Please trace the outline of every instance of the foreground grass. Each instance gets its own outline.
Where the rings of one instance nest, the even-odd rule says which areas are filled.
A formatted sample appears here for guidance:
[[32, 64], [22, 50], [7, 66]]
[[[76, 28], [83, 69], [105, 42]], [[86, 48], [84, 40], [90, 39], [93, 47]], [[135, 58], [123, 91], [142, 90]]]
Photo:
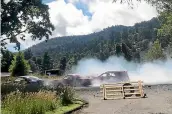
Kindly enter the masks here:
[[[84, 103], [80, 101], [77, 101], [73, 104], [71, 104], [67, 106], [62, 106], [62, 105], [58, 107], [54, 110], [53, 111], [49, 111], [45, 112], [45, 114], [63, 114], [75, 109], [83, 105]], [[2, 109], [1, 112], [3, 114], [14, 114], [9, 111], [5, 109]], [[40, 114], [38, 113], [32, 113], [35, 114]], [[56, 104], [59, 105], [61, 104]], [[44, 113], [40, 113], [43, 114], [44, 114]], [[27, 113], [29, 114], [29, 112]]]
[[[15, 91], [9, 94], [7, 94], [3, 97], [2, 102], [1, 108], [2, 114], [63, 114], [67, 112], [75, 109], [79, 107], [84, 104], [84, 101], [82, 101], [79, 99], [75, 99], [76, 97], [74, 98], [74, 92], [72, 88], [68, 87], [63, 87], [62, 89], [58, 88], [52, 91], [48, 90], [42, 90], [38, 92], [27, 92]], [[5, 88], [8, 89], [10, 88]]]
[[56, 109], [57, 102], [58, 98], [57, 100], [55, 93], [51, 92], [46, 92], [30, 93], [26, 93], [24, 94], [20, 92], [16, 92], [18, 93], [12, 93], [6, 96], [6, 97], [2, 102], [2, 110], [3, 114], [45, 114], [45, 112], [50, 111], [52, 111]]

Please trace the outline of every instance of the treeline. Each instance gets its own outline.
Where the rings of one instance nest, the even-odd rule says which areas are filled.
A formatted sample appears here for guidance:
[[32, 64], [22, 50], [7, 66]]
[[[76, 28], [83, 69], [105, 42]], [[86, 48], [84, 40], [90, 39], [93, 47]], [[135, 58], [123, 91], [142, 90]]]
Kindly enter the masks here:
[[[33, 55], [30, 49], [24, 52], [24, 54], [25, 59], [26, 59], [30, 65], [31, 70], [34, 72], [41, 73], [39, 74], [44, 74], [46, 70], [53, 69], [54, 67], [54, 63], [52, 58], [49, 54], [48, 52], [45, 52], [43, 56], [36, 57], [34, 56]], [[66, 66], [67, 62], [65, 57], [64, 57], [60, 59], [59, 62], [59, 66], [55, 68], [58, 68], [61, 72], [61, 74], [63, 74], [66, 68]]]
[[[22, 76], [28, 74], [30, 70], [35, 73], [44, 74], [46, 70], [52, 69], [54, 68], [53, 65], [54, 64], [52, 59], [46, 51], [42, 57], [36, 57], [32, 54], [31, 50], [28, 50], [23, 53], [24, 52], [13, 53], [7, 50], [0, 50], [2, 51], [2, 55], [1, 66], [1, 72], [11, 72], [11, 75], [14, 76]], [[58, 67], [58, 68], [61, 72], [59, 73], [63, 74], [66, 69], [67, 60], [64, 56], [62, 59], [61, 57], [60, 63]]]
[[[35, 72], [43, 73], [45, 70], [52, 69], [68, 70], [74, 65], [81, 59], [85, 57], [95, 57], [103, 61], [107, 59], [108, 57], [113, 55], [118, 56], [124, 56], [125, 59], [129, 61], [141, 62], [146, 61], [151, 61], [159, 59], [165, 60], [167, 57], [171, 57], [172, 53], [172, 13], [167, 12], [163, 12], [158, 18], [154, 18], [149, 21], [138, 23], [133, 26], [113, 26], [105, 29], [99, 32], [87, 35], [73, 36], [68, 36], [50, 39], [48, 42], [43, 42], [33, 46], [30, 48], [24, 51], [24, 56], [30, 65], [32, 71]], [[1, 67], [2, 71], [6, 71], [11, 63], [10, 62], [14, 55], [7, 51], [8, 52], [3, 52], [2, 65]]]

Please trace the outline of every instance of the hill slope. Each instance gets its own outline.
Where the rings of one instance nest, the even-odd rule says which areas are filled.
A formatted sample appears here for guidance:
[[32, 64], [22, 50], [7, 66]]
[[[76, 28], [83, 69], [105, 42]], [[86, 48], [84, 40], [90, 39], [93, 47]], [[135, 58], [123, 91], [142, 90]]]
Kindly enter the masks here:
[[154, 18], [149, 21], [138, 23], [133, 26], [114, 26], [106, 28], [99, 32], [86, 35], [73, 36], [69, 36], [59, 37], [48, 40], [48, 42], [42, 42], [29, 48], [30, 49], [31, 49], [34, 56], [41, 56], [46, 52], [48, 52], [51, 56], [54, 62], [54, 67], [58, 66], [59, 62], [59, 59], [64, 56], [66, 57], [68, 62], [72, 62], [71, 61], [74, 63], [80, 59], [84, 57], [92, 57], [94, 56], [102, 60], [104, 60], [110, 56], [111, 55], [119, 55], [117, 54], [123, 55], [130, 60], [140, 61], [143, 53], [148, 49], [150, 43], [156, 39], [157, 34], [157, 30], [160, 26], [160, 24], [157, 19], [158, 18]]

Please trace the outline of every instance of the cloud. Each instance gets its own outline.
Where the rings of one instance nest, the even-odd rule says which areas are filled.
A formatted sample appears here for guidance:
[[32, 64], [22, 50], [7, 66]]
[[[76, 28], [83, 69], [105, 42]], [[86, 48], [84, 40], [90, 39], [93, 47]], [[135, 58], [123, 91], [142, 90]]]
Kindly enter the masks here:
[[78, 10], [72, 3], [65, 3], [65, 1], [55, 1], [53, 2], [48, 4], [50, 8], [49, 13], [50, 11], [50, 18], [56, 29], [54, 32], [53, 36], [60, 36], [69, 35], [73, 34], [71, 32], [71, 28], [77, 28], [78, 26], [82, 26], [87, 23], [88, 23], [88, 17], [83, 15], [82, 10]]
[[[68, 0], [64, 1], [55, 1], [49, 4], [50, 10], [50, 14], [52, 22], [55, 23], [56, 30], [54, 35], [58, 35], [57, 34], [62, 36], [67, 35], [75, 35], [86, 34], [102, 30], [104, 28], [114, 25], [124, 25], [131, 26], [138, 22], [149, 20], [153, 17], [157, 16], [157, 13], [155, 8], [145, 2], [138, 2], [134, 1], [133, 3], [134, 8], [132, 9], [126, 4], [114, 3], [113, 4], [111, 0]], [[76, 6], [79, 1], [80, 6], [82, 3], [86, 8], [79, 7], [79, 10]], [[89, 17], [91, 15], [85, 15], [85, 13], [83, 12], [88, 12], [92, 14], [91, 20]], [[59, 10], [54, 10], [57, 8]]]
[[[127, 4], [113, 3], [112, 4], [112, 0], [61, 0], [56, 0], [58, 1], [53, 1], [49, 3], [47, 3], [49, 6], [50, 19], [51, 21], [54, 25], [55, 26], [55, 30], [52, 35], [51, 38], [59, 36], [74, 35], [88, 34], [94, 32], [100, 31], [104, 28], [114, 25], [122, 25], [131, 26], [138, 22], [149, 20], [153, 17], [157, 17], [157, 13], [156, 8], [155, 8], [145, 2], [140, 3], [133, 0], [134, 6], [133, 4], [134, 8], [133, 9], [128, 6]], [[29, 35], [26, 41], [27, 42], [22, 42], [26, 48], [36, 43], [38, 43], [37, 42], [30, 40]]]

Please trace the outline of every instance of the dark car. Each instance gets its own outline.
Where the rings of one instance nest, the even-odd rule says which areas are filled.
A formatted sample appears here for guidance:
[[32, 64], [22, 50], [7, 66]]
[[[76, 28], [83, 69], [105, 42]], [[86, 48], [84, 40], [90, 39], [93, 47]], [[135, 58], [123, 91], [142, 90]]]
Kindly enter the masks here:
[[44, 81], [43, 80], [37, 77], [33, 76], [22, 76], [18, 77], [15, 81], [17, 83], [21, 83], [34, 84], [40, 84]]
[[69, 74], [63, 78], [63, 84], [71, 86], [82, 86], [82, 80], [80, 75], [76, 74]]
[[129, 77], [127, 72], [125, 71], [110, 71], [106, 72], [98, 76], [90, 77], [83, 76], [76, 74], [69, 74], [62, 80], [64, 85], [76, 86], [74, 87], [78, 86], [82, 87], [82, 86], [86, 87], [94, 85], [95, 82], [99, 82], [100, 84], [105, 83], [114, 83], [123, 82], [127, 82], [129, 81]]
[[115, 83], [122, 82], [126, 82], [130, 80], [128, 75], [127, 71], [108, 71], [104, 73], [103, 73], [96, 78], [98, 80], [103, 81], [109, 83]]

